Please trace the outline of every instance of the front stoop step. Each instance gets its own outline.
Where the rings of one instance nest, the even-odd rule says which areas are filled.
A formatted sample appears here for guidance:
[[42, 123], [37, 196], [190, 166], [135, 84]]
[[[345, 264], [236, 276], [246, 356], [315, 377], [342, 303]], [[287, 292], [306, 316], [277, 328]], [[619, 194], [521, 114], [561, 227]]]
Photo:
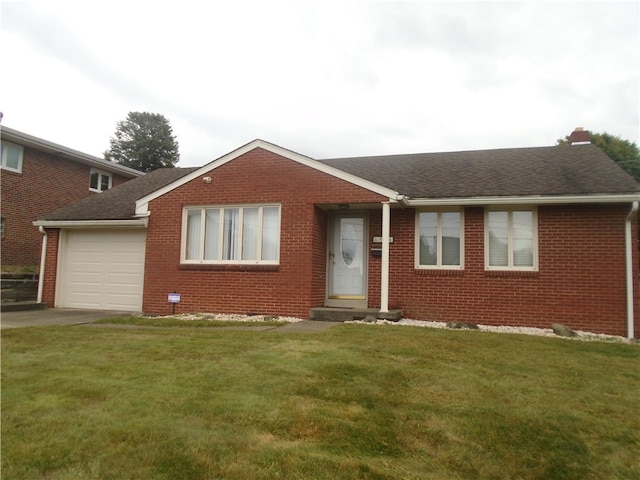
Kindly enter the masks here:
[[381, 313], [379, 309], [336, 308], [332, 307], [315, 307], [310, 310], [309, 319], [312, 320], [342, 322], [356, 320], [362, 320], [371, 316], [378, 319], [384, 319], [392, 321], [399, 321], [402, 317], [402, 309], [397, 309], [391, 310], [387, 312]]

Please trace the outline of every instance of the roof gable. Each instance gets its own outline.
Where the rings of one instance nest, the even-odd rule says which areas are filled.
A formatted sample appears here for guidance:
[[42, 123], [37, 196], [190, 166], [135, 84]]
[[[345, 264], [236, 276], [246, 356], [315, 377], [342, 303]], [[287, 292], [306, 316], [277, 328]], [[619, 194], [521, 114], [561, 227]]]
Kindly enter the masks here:
[[197, 178], [204, 176], [210, 172], [257, 148], [263, 149], [316, 170], [335, 177], [394, 200], [399, 198], [398, 192], [373, 181], [311, 158], [262, 140], [257, 139], [221, 157], [178, 180], [136, 201], [136, 215], [143, 215], [147, 213], [149, 202]]

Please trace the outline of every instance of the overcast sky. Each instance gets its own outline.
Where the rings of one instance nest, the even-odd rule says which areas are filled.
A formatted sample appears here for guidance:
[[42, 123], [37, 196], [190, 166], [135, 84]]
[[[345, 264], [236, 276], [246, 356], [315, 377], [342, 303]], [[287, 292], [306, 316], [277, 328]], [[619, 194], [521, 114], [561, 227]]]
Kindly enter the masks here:
[[95, 1], [1, 1], [2, 74], [0, 78], [0, 110], [5, 114], [1, 124], [92, 155], [102, 156], [118, 123], [131, 111], [161, 113], [169, 120], [180, 146], [181, 166], [200, 166], [258, 137], [314, 158], [552, 145], [577, 127], [614, 134], [640, 145], [640, 2], [376, 2], [329, 1], [305, 2]]

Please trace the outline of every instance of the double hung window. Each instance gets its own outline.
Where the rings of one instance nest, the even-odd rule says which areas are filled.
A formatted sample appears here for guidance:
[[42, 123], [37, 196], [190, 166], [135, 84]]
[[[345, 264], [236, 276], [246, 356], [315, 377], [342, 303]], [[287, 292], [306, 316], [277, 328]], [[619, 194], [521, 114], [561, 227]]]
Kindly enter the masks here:
[[90, 183], [89, 188], [91, 191], [100, 192], [105, 191], [111, 188], [112, 184], [112, 178], [110, 174], [95, 169], [91, 169], [90, 176]]
[[514, 209], [512, 210], [490, 210], [486, 211], [485, 236], [486, 268], [492, 270], [537, 270], [537, 217], [535, 209]]
[[213, 263], [264, 264], [277, 264], [279, 259], [280, 215], [280, 207], [276, 205], [259, 205], [257, 206], [231, 206], [189, 207], [184, 210], [183, 219], [182, 252], [181, 259], [183, 263]]
[[0, 145], [1, 168], [18, 173], [22, 173], [23, 151], [23, 147], [12, 143], [2, 141]]
[[463, 215], [461, 211], [455, 211], [418, 211], [416, 221], [417, 225], [416, 268], [463, 268]]

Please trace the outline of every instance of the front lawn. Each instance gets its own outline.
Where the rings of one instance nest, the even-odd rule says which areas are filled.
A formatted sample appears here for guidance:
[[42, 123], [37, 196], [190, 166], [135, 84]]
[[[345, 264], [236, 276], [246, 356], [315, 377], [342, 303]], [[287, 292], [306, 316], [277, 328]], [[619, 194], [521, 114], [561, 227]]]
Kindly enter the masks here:
[[344, 324], [319, 333], [286, 333], [275, 330], [259, 331], [204, 327], [119, 329], [93, 326], [22, 328], [2, 331], [2, 479], [355, 479], [640, 479], [640, 386], [640, 346], [477, 332], [406, 327]]

